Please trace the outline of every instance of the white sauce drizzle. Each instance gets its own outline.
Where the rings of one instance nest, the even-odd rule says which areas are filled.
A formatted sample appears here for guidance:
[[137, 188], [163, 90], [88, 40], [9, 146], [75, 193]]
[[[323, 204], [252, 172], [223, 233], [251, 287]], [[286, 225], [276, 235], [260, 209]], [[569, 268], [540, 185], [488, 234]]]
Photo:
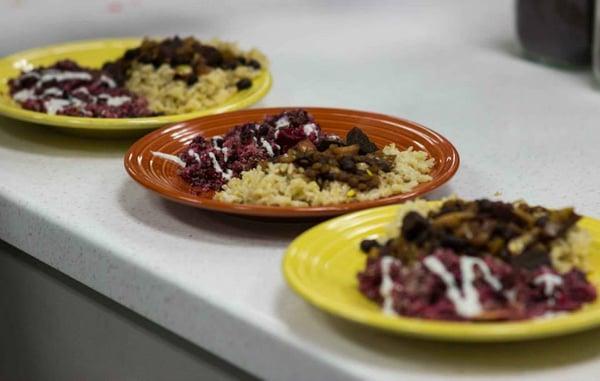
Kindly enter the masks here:
[[382, 276], [382, 280], [380, 285], [379, 292], [383, 300], [383, 304], [382, 309], [384, 314], [389, 315], [397, 315], [393, 307], [393, 299], [392, 292], [394, 288], [394, 284], [391, 275], [391, 266], [398, 260], [394, 258], [389, 256], [384, 256], [381, 260], [380, 264], [381, 268]]
[[106, 105], [111, 106], [118, 107], [130, 101], [131, 101], [131, 97], [127, 96], [118, 96], [114, 97], [107, 94], [102, 94], [97, 97], [107, 100], [106, 101]]
[[223, 170], [217, 160], [216, 156], [211, 152], [208, 153], [208, 154], [212, 161], [214, 170], [218, 173], [220, 173], [223, 178], [228, 180], [232, 177], [232, 172], [229, 168], [225, 173]]
[[156, 157], [160, 157], [161, 158], [172, 162], [180, 166], [181, 167], [185, 168], [186, 164], [182, 159], [175, 155], [168, 154], [160, 152], [151, 151], [152, 155]]
[[217, 151], [221, 152], [223, 155], [223, 160], [226, 162], [228, 159], [228, 151], [229, 151], [227, 147], [219, 147], [218, 142], [223, 140], [222, 137], [217, 135], [218, 136], [213, 137], [211, 141], [212, 145], [213, 148]]
[[60, 110], [61, 111], [67, 106], [71, 105], [71, 102], [68, 100], [53, 98], [44, 102], [44, 105], [48, 114], [53, 115], [57, 114]]
[[538, 317], [536, 318], [539, 319], [550, 319], [555, 318], [566, 315], [568, 313], [565, 311], [548, 311]]
[[111, 78], [103, 74], [100, 77], [100, 81], [107, 84], [110, 88], [112, 88], [116, 87], [116, 82]]
[[92, 76], [87, 72], [67, 71], [52, 70], [48, 70], [41, 74], [40, 82], [43, 83], [55, 80], [55, 81], [60, 82], [68, 80], [91, 80]]
[[43, 93], [44, 96], [49, 95], [62, 96], [63, 91], [60, 89], [56, 87], [51, 87], [46, 89], [45, 89]]
[[228, 159], [228, 150], [229, 152], [228, 148], [224, 147], [220, 149], [223, 154], [223, 159], [226, 163]]
[[[31, 78], [37, 79], [37, 83], [33, 87], [21, 90], [12, 96], [14, 100], [21, 103], [30, 100], [43, 100], [44, 97], [52, 97], [44, 102], [47, 114], [54, 115], [61, 111], [68, 106], [73, 106], [78, 107], [87, 104], [76, 97], [69, 97], [69, 99], [55, 98], [63, 96], [63, 91], [57, 87], [50, 87], [46, 89], [40, 94], [36, 94], [36, 90], [42, 87], [44, 83], [52, 81], [60, 82], [70, 80], [77, 80], [90, 81], [94, 78], [90, 73], [77, 71], [64, 71], [53, 69], [49, 69], [40, 73], [36, 72], [29, 72], [22, 75], [20, 80]], [[104, 93], [97, 96], [91, 96], [90, 104], [97, 103], [97, 99], [105, 99], [107, 106], [118, 107], [132, 100], [131, 96], [113, 96]], [[100, 81], [105, 83], [112, 88], [116, 87], [115, 81], [104, 74], [100, 76]], [[81, 93], [91, 95], [86, 87], [82, 86], [74, 90], [73, 93]], [[87, 110], [80, 110], [85, 113]]]
[[555, 288], [562, 285], [563, 281], [561, 277], [555, 274], [549, 273], [543, 273], [534, 278], [533, 282], [535, 285], [539, 285], [544, 284], [544, 293], [548, 298], [554, 294]]
[[189, 149], [188, 151], [188, 155], [194, 157], [194, 158], [196, 161], [196, 162], [200, 163], [201, 161], [199, 154], [194, 151], [195, 150]]
[[211, 142], [214, 149], [218, 150], [222, 149], [219, 146], [218, 142], [222, 139], [221, 138], [220, 136], [216, 136], [211, 139]]
[[80, 106], [84, 105], [84, 102], [77, 98], [72, 98], [71, 97], [70, 102], [76, 106]]
[[515, 289], [509, 289], [511, 290], [507, 290], [503, 293], [506, 298], [510, 303], [514, 303], [515, 302], [517, 297], [517, 293]]
[[24, 102], [30, 99], [35, 97], [35, 93], [33, 89], [23, 89], [12, 95], [14, 96], [12, 96], [14, 100], [20, 102]]
[[272, 147], [267, 140], [261, 139], [261, 143], [263, 148], [266, 150], [269, 155], [269, 156], [273, 157], [275, 155]]
[[305, 134], [307, 137], [312, 133], [316, 133], [317, 131], [317, 126], [313, 123], [308, 123], [303, 126], [303, 130]]
[[[16, 62], [13, 65], [14, 68], [22, 71], [27, 73], [34, 69], [34, 68], [33, 64], [32, 64], [25, 59], [21, 59]], [[36, 75], [38, 74], [36, 73], [32, 73]]]
[[283, 116], [276, 121], [275, 125], [276, 129], [278, 129], [287, 128], [290, 124], [289, 120], [287, 116]]
[[85, 87], [81, 86], [83, 87], [79, 87], [77, 88], [72, 92], [77, 93], [75, 92], [80, 93], [89, 94], [89, 90]]
[[433, 273], [439, 277], [446, 284], [446, 295], [454, 305], [457, 313], [463, 317], [469, 318], [477, 316], [482, 313], [482, 307], [480, 303], [478, 290], [474, 287], [475, 275], [474, 268], [478, 267], [482, 274], [485, 281], [496, 291], [500, 291], [502, 286], [499, 280], [493, 276], [487, 264], [480, 258], [465, 256], [460, 256], [460, 269], [462, 276], [462, 282], [460, 290], [454, 276], [437, 257], [431, 255], [423, 260], [423, 264]]
[[288, 117], [287, 116], [283, 116], [277, 120], [275, 124], [276, 130], [274, 134], [274, 138], [277, 139], [279, 135], [280, 130], [286, 128], [288, 128], [290, 126], [290, 122]]

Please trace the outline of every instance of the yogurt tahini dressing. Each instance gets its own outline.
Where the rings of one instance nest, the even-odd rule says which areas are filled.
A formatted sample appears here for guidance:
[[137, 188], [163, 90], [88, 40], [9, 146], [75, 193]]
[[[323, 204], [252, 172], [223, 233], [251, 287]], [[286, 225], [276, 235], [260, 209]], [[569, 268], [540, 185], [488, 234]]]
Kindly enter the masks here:
[[460, 256], [460, 269], [462, 280], [460, 287], [455, 277], [436, 256], [431, 255], [422, 260], [427, 269], [436, 275], [443, 281], [446, 286], [446, 295], [450, 301], [454, 304], [457, 314], [466, 318], [472, 318], [481, 314], [483, 310], [480, 301], [480, 296], [478, 291], [474, 285], [476, 279], [475, 268], [478, 268], [481, 272], [485, 281], [496, 291], [501, 291], [502, 287], [501, 283], [491, 272], [485, 261], [479, 258], [468, 256]]

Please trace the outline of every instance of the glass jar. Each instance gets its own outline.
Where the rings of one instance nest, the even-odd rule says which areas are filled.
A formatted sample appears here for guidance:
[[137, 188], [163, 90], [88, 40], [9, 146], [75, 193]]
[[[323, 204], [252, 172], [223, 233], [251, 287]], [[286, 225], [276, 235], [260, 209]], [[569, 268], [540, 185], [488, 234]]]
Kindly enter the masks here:
[[596, 80], [596, 85], [600, 88], [600, 5], [595, 7], [595, 14], [594, 27], [593, 38], [592, 57], [592, 61], [593, 73]]
[[525, 54], [532, 59], [555, 65], [566, 66], [582, 66], [589, 65], [591, 61], [592, 38], [594, 13], [594, 0], [517, 0], [516, 7], [516, 20], [518, 37]]

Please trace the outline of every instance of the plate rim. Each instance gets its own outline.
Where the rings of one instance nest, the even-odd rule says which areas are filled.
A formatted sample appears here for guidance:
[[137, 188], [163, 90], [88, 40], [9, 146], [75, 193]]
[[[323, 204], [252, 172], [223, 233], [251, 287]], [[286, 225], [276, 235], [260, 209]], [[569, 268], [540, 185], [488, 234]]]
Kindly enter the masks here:
[[[142, 137], [133, 144], [124, 156], [124, 165], [127, 172], [137, 183], [167, 199], [206, 210], [217, 211], [232, 214], [249, 216], [290, 219], [299, 218], [328, 217], [379, 206], [397, 203], [423, 195], [437, 189], [448, 182], [458, 171], [460, 164], [460, 156], [454, 145], [442, 135], [418, 123], [406, 119], [379, 113], [350, 109], [322, 107], [300, 106], [282, 106], [278, 107], [258, 108], [202, 117], [161, 128]], [[163, 192], [163, 188], [150, 181], [136, 172], [139, 167], [137, 151], [141, 150], [144, 146], [163, 135], [167, 135], [179, 129], [185, 128], [190, 124], [196, 124], [208, 118], [212, 119], [234, 117], [248, 113], [260, 112], [266, 114], [276, 113], [296, 108], [300, 108], [308, 111], [327, 112], [334, 114], [357, 114], [377, 118], [383, 118], [401, 123], [402, 127], [414, 132], [425, 133], [436, 138], [448, 148], [449, 154], [445, 157], [446, 161], [450, 165], [449, 169], [433, 180], [422, 184], [428, 188], [424, 191], [418, 186], [409, 192], [374, 200], [324, 206], [304, 207], [283, 207], [262, 205], [229, 203], [188, 194], [180, 194], [176, 196]]]
[[[355, 312], [343, 305], [311, 291], [300, 279], [293, 270], [292, 262], [298, 250], [297, 246], [304, 240], [314, 239], [313, 235], [324, 229], [336, 224], [341, 224], [344, 219], [355, 219], [370, 215], [387, 214], [392, 219], [400, 205], [390, 205], [364, 210], [334, 218], [310, 228], [295, 238], [285, 250], [281, 263], [281, 268], [285, 281], [294, 293], [313, 306], [335, 317], [356, 323], [369, 329], [383, 331], [401, 336], [445, 342], [464, 342], [481, 343], [526, 341], [561, 336], [600, 326], [600, 309], [584, 314], [575, 312], [549, 319], [529, 320], [514, 322], [495, 322], [491, 323], [471, 322], [455, 322], [439, 320], [430, 320], [400, 316], [388, 316], [367, 311]], [[579, 223], [589, 230], [592, 228], [600, 234], [600, 220], [592, 217], [584, 216]], [[600, 303], [600, 296], [596, 303]]]
[[[250, 87], [251, 92], [246, 96], [233, 103], [226, 103], [189, 113], [151, 117], [129, 118], [96, 118], [59, 115], [51, 115], [44, 113], [27, 110], [17, 105], [13, 105], [8, 102], [0, 102], [0, 115], [13, 119], [69, 129], [86, 130], [126, 131], [147, 130], [204, 116], [217, 114], [246, 108], [258, 102], [267, 95], [273, 84], [273, 78], [270, 69], [266, 66], [258, 77], [258, 85]], [[123, 38], [89, 39], [40, 46], [13, 53], [0, 58], [0, 68], [13, 66], [15, 62], [25, 57], [38, 55], [38, 58], [49, 55], [51, 51], [67, 49], [72, 50], [82, 49], [89, 46], [98, 45], [97, 50], [104, 46], [122, 45], [126, 47], [138, 43], [143, 39], [138, 37], [121, 37]], [[6, 83], [10, 77], [0, 75], [0, 82]], [[0, 96], [7, 97], [6, 93], [0, 91]]]

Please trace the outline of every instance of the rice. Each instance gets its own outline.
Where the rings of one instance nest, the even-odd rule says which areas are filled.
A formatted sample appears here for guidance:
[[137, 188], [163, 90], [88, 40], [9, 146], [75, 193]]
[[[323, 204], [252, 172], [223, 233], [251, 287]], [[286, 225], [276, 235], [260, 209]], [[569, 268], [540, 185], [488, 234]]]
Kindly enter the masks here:
[[588, 259], [589, 249], [591, 242], [591, 238], [588, 231], [576, 226], [568, 231], [565, 238], [555, 240], [552, 244], [552, 248], [550, 253], [550, 257], [553, 265], [559, 272], [564, 273], [570, 271], [573, 267], [578, 268], [584, 271], [588, 269]]
[[419, 184], [432, 180], [429, 174], [434, 165], [434, 161], [425, 151], [416, 151], [411, 147], [403, 151], [398, 150], [393, 143], [383, 148], [384, 154], [395, 156], [395, 164], [392, 171], [380, 175], [380, 184], [377, 188], [363, 192], [354, 190], [346, 183], [335, 181], [327, 182], [321, 189], [317, 183], [308, 179], [303, 173], [303, 169], [292, 164], [278, 163], [270, 163], [242, 173], [242, 177], [231, 179], [214, 197], [218, 200], [232, 203], [303, 207], [310, 206], [319, 206], [377, 199], [397, 194], [409, 192]]
[[[152, 111], [168, 115], [192, 112], [216, 106], [224, 102], [238, 91], [235, 83], [245, 78], [254, 79], [262, 73], [262, 69], [257, 69], [247, 66], [238, 66], [233, 70], [227, 70], [216, 68], [198, 77], [198, 82], [190, 86], [183, 81], [173, 79], [178, 71], [186, 68], [185, 66], [177, 68], [164, 64], [155, 69], [151, 64], [135, 63], [129, 72], [129, 77], [126, 83], [126, 88], [133, 92], [146, 98]], [[211, 40], [210, 44], [226, 54], [237, 56], [242, 56], [248, 60], [253, 59], [259, 62], [263, 68], [267, 66], [267, 60], [261, 52], [255, 49], [245, 52], [240, 51], [236, 44], [215, 40]]]

